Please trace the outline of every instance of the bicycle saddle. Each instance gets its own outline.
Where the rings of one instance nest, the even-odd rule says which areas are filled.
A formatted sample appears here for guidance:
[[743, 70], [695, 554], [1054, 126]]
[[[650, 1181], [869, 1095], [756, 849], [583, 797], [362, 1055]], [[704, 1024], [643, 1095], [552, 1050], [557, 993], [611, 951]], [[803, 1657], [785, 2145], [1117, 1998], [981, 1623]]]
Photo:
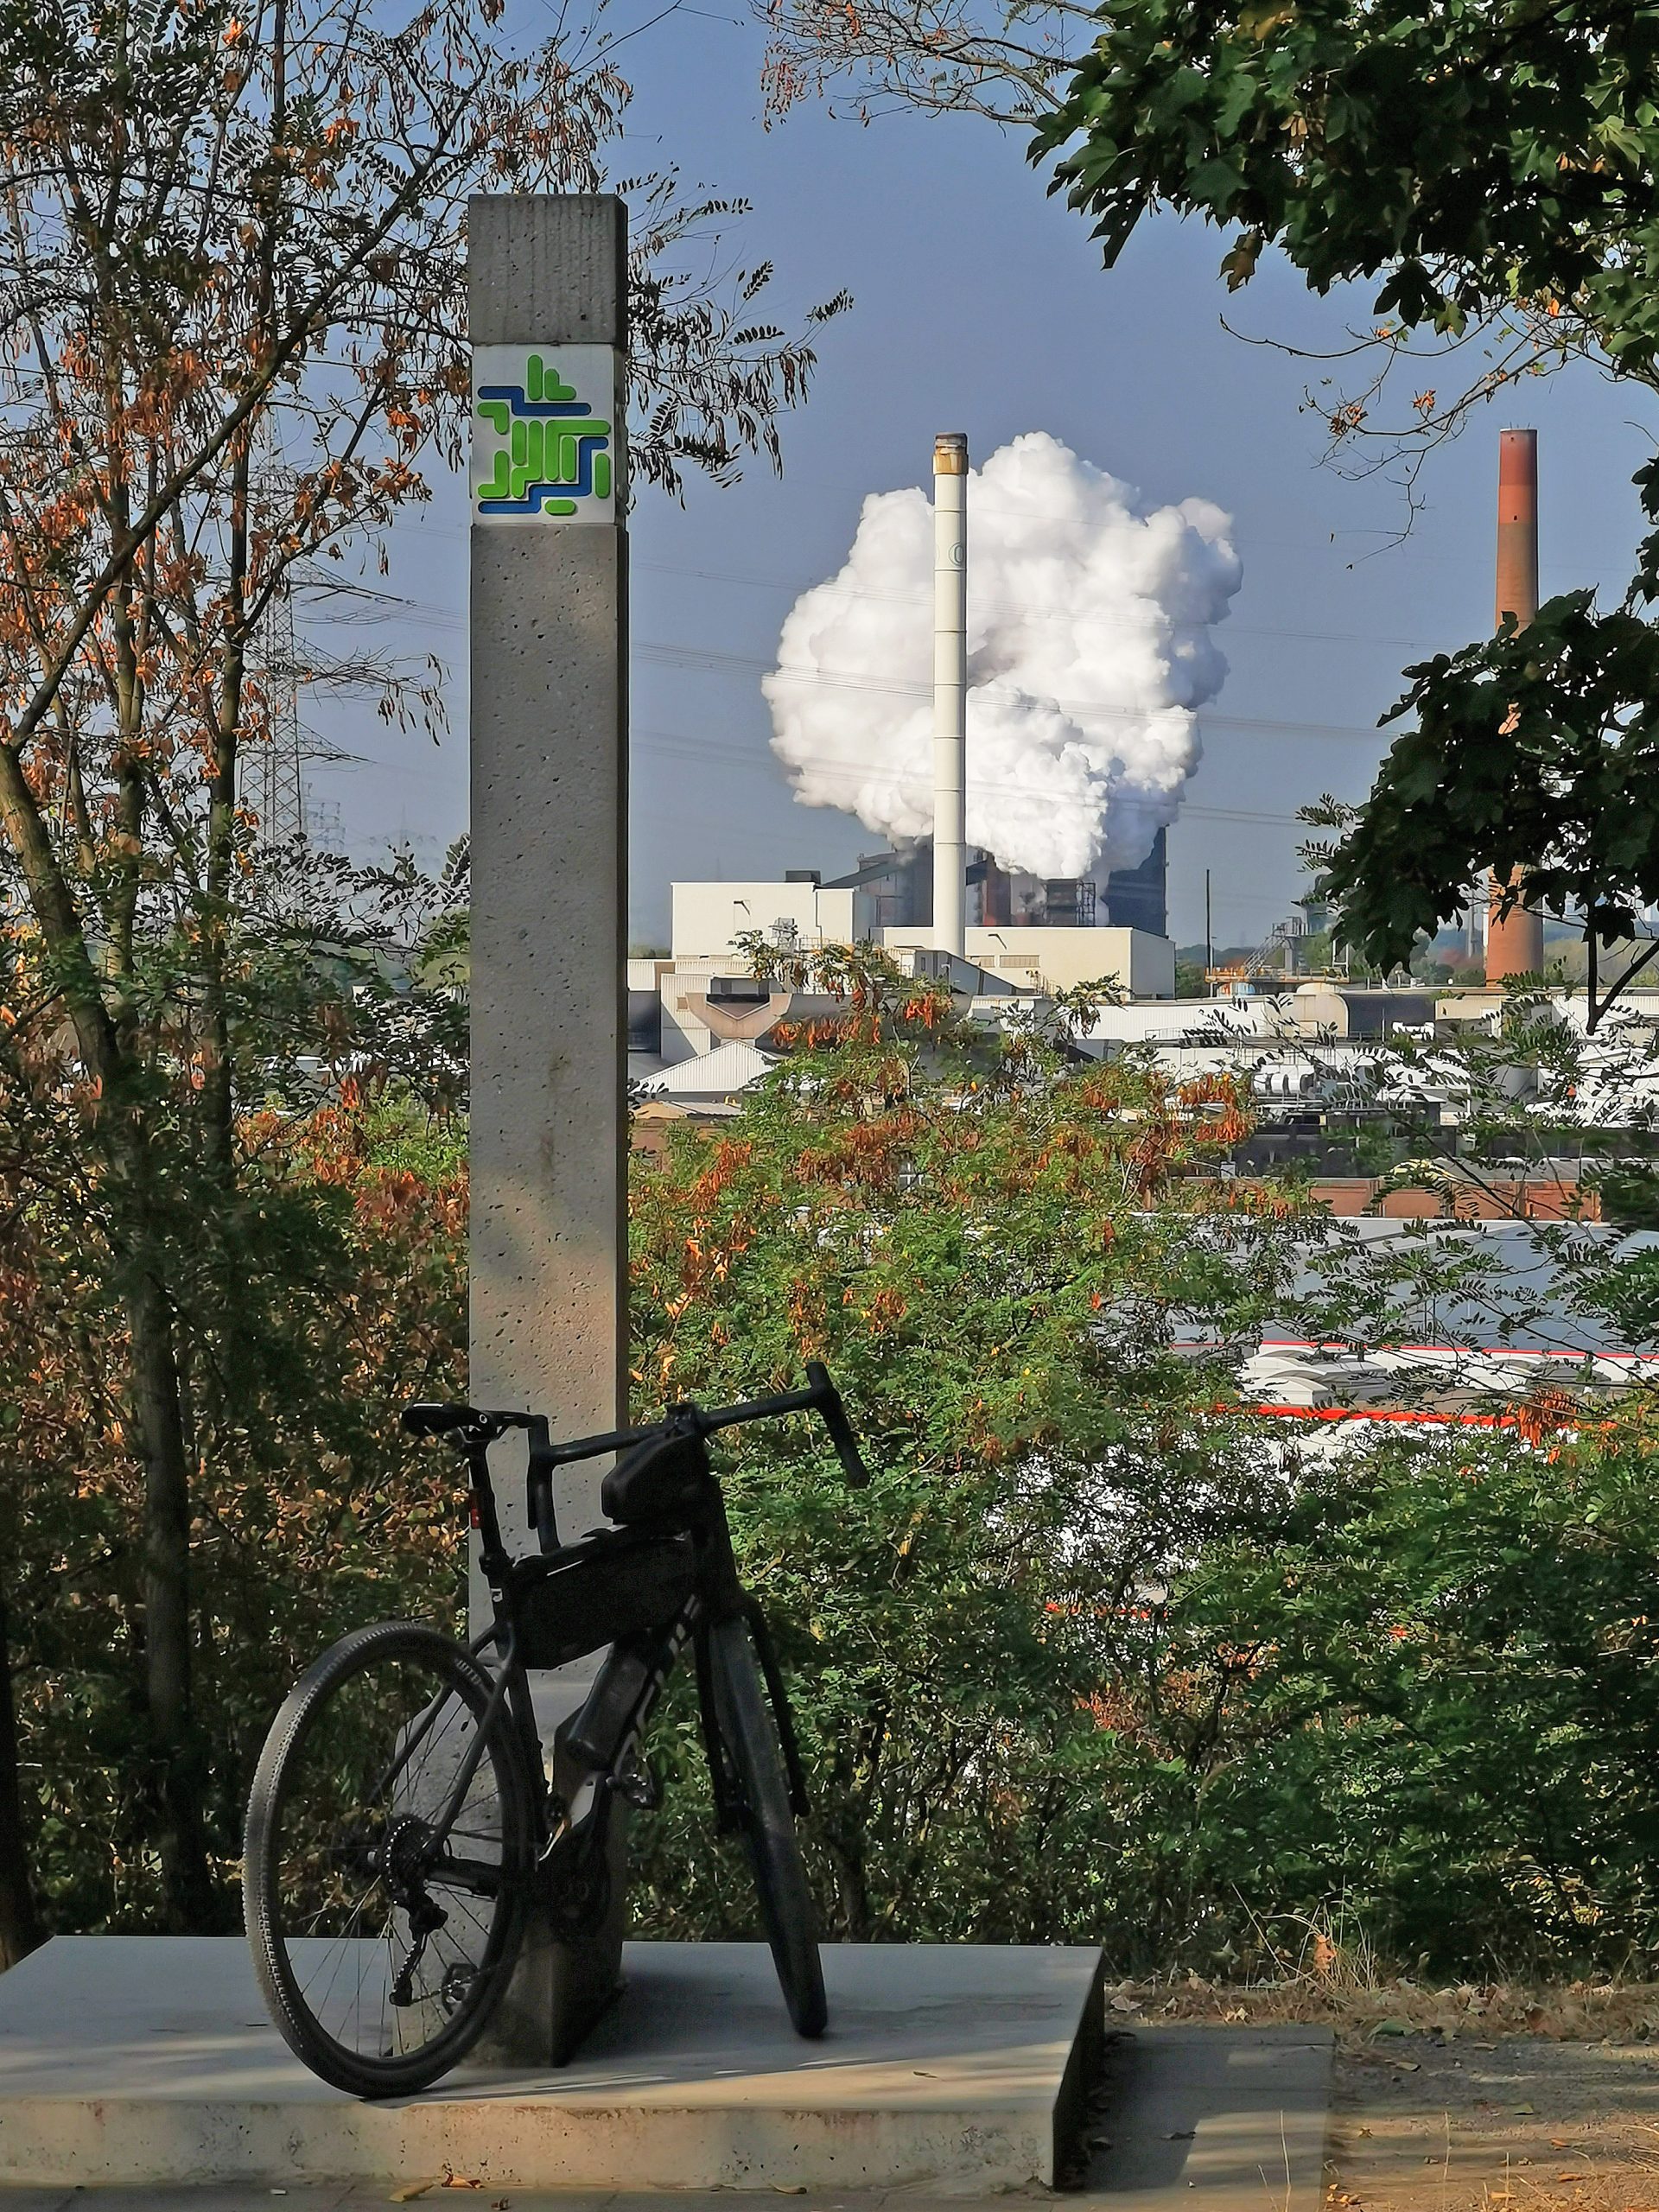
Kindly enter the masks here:
[[693, 1433], [648, 1439], [631, 1449], [604, 1478], [601, 1491], [601, 1510], [608, 1519], [620, 1527], [671, 1522], [683, 1525], [696, 1516], [705, 1500], [709, 1477], [707, 1452], [702, 1439]]

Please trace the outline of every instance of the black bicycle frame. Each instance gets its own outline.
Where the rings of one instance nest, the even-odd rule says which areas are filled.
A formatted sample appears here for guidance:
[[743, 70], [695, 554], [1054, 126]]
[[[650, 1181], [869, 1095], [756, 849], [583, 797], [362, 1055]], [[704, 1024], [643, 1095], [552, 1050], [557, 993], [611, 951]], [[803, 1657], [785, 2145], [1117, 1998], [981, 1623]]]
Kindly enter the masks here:
[[[808, 1809], [804, 1773], [791, 1713], [773, 1642], [762, 1610], [741, 1586], [719, 1485], [711, 1474], [702, 1510], [688, 1526], [696, 1560], [693, 1593], [657, 1628], [613, 1643], [582, 1706], [561, 1730], [564, 1745], [594, 1782], [594, 1802], [578, 1823], [568, 1823], [568, 1810], [548, 1785], [533, 1789], [534, 1863], [543, 1866], [559, 1845], [589, 1833], [630, 1754], [645, 1731], [671, 1674], [690, 1643], [695, 1649], [702, 1731], [721, 1827], [730, 1827], [734, 1816], [709, 1679], [707, 1632], [717, 1620], [741, 1617], [751, 1628], [785, 1753], [792, 1806], [798, 1816]], [[441, 1842], [461, 1809], [497, 1713], [506, 1706], [531, 1777], [542, 1778], [543, 1755], [521, 1651], [518, 1582], [501, 1538], [486, 1443], [467, 1446], [474, 1523], [480, 1537], [480, 1562], [493, 1598], [493, 1623], [469, 1643], [475, 1656], [495, 1646], [499, 1665], [491, 1701], [433, 1831]], [[549, 1564], [570, 1553], [553, 1552]], [[452, 1862], [448, 1871], [472, 1872]]]
[[[522, 1576], [503, 1543], [488, 1459], [488, 1446], [512, 1428], [527, 1435], [526, 1505], [545, 1567], [581, 1568], [581, 1548], [559, 1545], [551, 1480], [558, 1466], [652, 1441], [697, 1440], [740, 1423], [811, 1411], [824, 1421], [849, 1484], [861, 1488], [870, 1479], [838, 1394], [823, 1365], [809, 1362], [807, 1389], [710, 1410], [683, 1402], [661, 1421], [553, 1444], [543, 1416], [425, 1404], [405, 1408], [404, 1425], [416, 1433], [449, 1435], [466, 1456], [481, 1567], [491, 1592], [493, 1621], [470, 1645], [474, 1656], [496, 1646], [499, 1665], [488, 1704], [432, 1834], [441, 1847], [465, 1801], [497, 1717], [505, 1706], [533, 1780], [534, 1863], [543, 1866], [559, 1843], [595, 1833], [619, 1772], [650, 1719], [669, 1675], [689, 1640], [695, 1643], [704, 1738], [723, 1826], [732, 1818], [731, 1789], [721, 1749], [708, 1652], [708, 1631], [719, 1621], [741, 1618], [749, 1626], [779, 1728], [794, 1810], [804, 1814], [807, 1799], [798, 1742], [776, 1651], [763, 1612], [739, 1582], [722, 1496], [705, 1459], [702, 1494], [667, 1534], [690, 1541], [695, 1563], [691, 1589], [661, 1621], [645, 1620], [614, 1637], [580, 1711], [561, 1729], [559, 1740], [594, 1782], [594, 1802], [578, 1822], [547, 1784], [524, 1660]], [[487, 1878], [492, 1871], [447, 1861], [453, 1870]]]

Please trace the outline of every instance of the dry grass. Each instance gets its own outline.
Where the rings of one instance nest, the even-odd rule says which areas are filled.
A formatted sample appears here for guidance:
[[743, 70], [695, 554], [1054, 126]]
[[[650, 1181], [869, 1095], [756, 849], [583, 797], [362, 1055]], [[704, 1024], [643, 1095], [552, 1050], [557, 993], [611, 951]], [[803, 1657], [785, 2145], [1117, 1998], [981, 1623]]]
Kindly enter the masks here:
[[1108, 1993], [1111, 2018], [1124, 2028], [1177, 2019], [1242, 2026], [1319, 2023], [1336, 2034], [1336, 2075], [1327, 2153], [1327, 2212], [1659, 2212], [1659, 1981], [1533, 1982], [1520, 1979], [1437, 1985], [1395, 1970], [1338, 1912], [1254, 1931], [1265, 1970], [1254, 1979], [1211, 1982], [1192, 1973], [1120, 1983]]
[[1491, 2177], [1472, 2183], [1447, 2166], [1436, 2170], [1432, 2164], [1414, 2189], [1393, 2185], [1348, 2187], [1334, 2162], [1325, 2201], [1334, 2212], [1655, 2212], [1659, 2204], [1659, 2161], [1649, 2158], [1577, 2154], [1563, 2164], [1558, 2161], [1505, 2160]]
[[1255, 1929], [1266, 1970], [1249, 1980], [1208, 1980], [1192, 1973], [1120, 1983], [1108, 1993], [1112, 2017], [1122, 2026], [1176, 2019], [1232, 2024], [1319, 2024], [1333, 2030], [1338, 2048], [1327, 2171], [1329, 2212], [1659, 2212], [1659, 1983], [1618, 1980], [1543, 1984], [1516, 1979], [1439, 1986], [1392, 1970], [1338, 1914]]
[[1120, 1983], [1108, 1998], [1117, 2015], [1236, 2023], [1312, 2022], [1330, 2024], [1344, 2043], [1363, 2042], [1395, 2032], [1491, 2042], [1522, 2035], [1575, 2041], [1631, 2043], [1659, 2038], [1659, 1984], [1625, 1982], [1538, 1986], [1514, 1983], [1433, 1986], [1396, 1977], [1366, 1985], [1346, 1977], [1310, 1972], [1288, 1979], [1268, 1979], [1249, 1985], [1207, 1981], [1195, 1975]]
[[1344, 2044], [1408, 2033], [1488, 2043], [1514, 2037], [1629, 2044], [1659, 2038], [1659, 1984], [1620, 1980], [1538, 1985], [1520, 1980], [1435, 1985], [1388, 1971], [1364, 1936], [1334, 1913], [1276, 1923], [1273, 1939], [1258, 1926], [1259, 1947], [1270, 1963], [1268, 1974], [1249, 1981], [1209, 1981], [1193, 1973], [1119, 1984], [1108, 1998], [1116, 2015], [1247, 2024], [1311, 2022], [1330, 2025]]

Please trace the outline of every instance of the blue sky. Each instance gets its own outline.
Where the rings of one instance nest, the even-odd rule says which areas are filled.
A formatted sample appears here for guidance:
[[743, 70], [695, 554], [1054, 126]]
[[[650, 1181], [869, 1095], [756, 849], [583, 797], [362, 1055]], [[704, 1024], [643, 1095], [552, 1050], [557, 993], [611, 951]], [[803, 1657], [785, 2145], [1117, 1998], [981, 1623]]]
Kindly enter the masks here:
[[[1268, 266], [1230, 304], [1216, 274], [1223, 238], [1164, 218], [1146, 226], [1114, 271], [1025, 159], [1022, 138], [976, 118], [894, 115], [866, 127], [810, 106], [763, 128], [756, 26], [716, 11], [680, 11], [629, 42], [621, 54], [638, 92], [617, 175], [677, 163], [687, 182], [754, 201], [727, 250], [746, 265], [770, 258], [783, 319], [846, 285], [855, 308], [825, 332], [811, 402], [785, 425], [785, 478], [756, 463], [731, 491], [692, 486], [684, 509], [648, 494], [633, 517], [633, 930], [642, 940], [662, 936], [673, 877], [771, 875], [791, 865], [838, 868], [880, 842], [848, 817], [796, 806], [772, 754], [760, 678], [792, 597], [841, 565], [867, 493], [926, 480], [936, 430], [964, 429], [980, 455], [1022, 430], [1046, 429], [1157, 502], [1201, 494], [1232, 514], [1245, 582], [1218, 634], [1232, 672], [1204, 725], [1205, 757], [1169, 842], [1173, 929], [1185, 941], [1202, 936], [1205, 869], [1211, 870], [1217, 941], [1259, 940], [1300, 887], [1294, 809], [1323, 790], [1362, 797], [1385, 744], [1375, 728], [1409, 660], [1463, 643], [1490, 626], [1497, 429], [1517, 422], [1540, 428], [1543, 590], [1624, 583], [1640, 520], [1628, 479], [1649, 447], [1651, 401], [1582, 368], [1503, 396], [1427, 464], [1427, 510], [1399, 545], [1400, 496], [1383, 482], [1351, 483], [1322, 463], [1321, 425], [1298, 405], [1313, 368], [1224, 331], [1220, 314], [1255, 334], [1321, 346], [1368, 318], [1366, 299], [1312, 302], [1287, 270]], [[407, 638], [448, 661], [452, 734], [442, 747], [335, 712], [327, 727], [364, 765], [320, 772], [315, 788], [357, 847], [399, 836], [431, 849], [465, 825], [465, 540], [461, 498], [453, 487], [395, 537], [394, 584], [424, 610]]]

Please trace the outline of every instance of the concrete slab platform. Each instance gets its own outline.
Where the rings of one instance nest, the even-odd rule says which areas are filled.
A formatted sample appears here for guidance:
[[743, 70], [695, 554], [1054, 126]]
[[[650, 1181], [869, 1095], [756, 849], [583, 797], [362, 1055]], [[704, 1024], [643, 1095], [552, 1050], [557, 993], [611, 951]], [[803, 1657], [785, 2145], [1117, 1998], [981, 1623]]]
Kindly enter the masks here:
[[[429, 2212], [450, 2212], [470, 2199], [435, 2184], [413, 2199], [385, 2182], [324, 2189], [296, 2185], [275, 2190], [248, 2183], [233, 2188], [51, 2190], [12, 2189], [0, 2182], [0, 2212], [382, 2212], [392, 2202], [414, 2203]], [[482, 2212], [779, 2212], [778, 2192], [684, 2191], [638, 2195], [563, 2191], [526, 2191], [514, 2188], [509, 2196], [470, 2197]], [[799, 2212], [965, 2212], [963, 2198], [931, 2199], [899, 2191], [817, 2194], [794, 2199]], [[1050, 2193], [1034, 2185], [1032, 2190], [977, 2201], [1006, 2212], [1050, 2201]]]
[[1097, 2063], [1101, 2020], [1100, 1957], [1090, 1948], [829, 1945], [823, 1953], [831, 2030], [820, 2044], [801, 2043], [788, 2029], [768, 1952], [760, 1944], [627, 1945], [625, 1993], [570, 2067], [556, 2071], [462, 2070], [421, 2097], [368, 2105], [319, 2083], [286, 2050], [265, 2016], [239, 1939], [60, 1937], [0, 1979], [0, 2183], [35, 2188], [408, 2183], [450, 2173], [493, 2190], [853, 2190], [983, 2195], [1052, 2180]]
[[1081, 2194], [1114, 2212], [1321, 2212], [1325, 2195], [1324, 2170], [1334, 2044], [1330, 2029], [1301, 2024], [1233, 2026], [1175, 2023], [1140, 2026], [1110, 2041], [1104, 2066], [1104, 2094], [1090, 2112], [1091, 2150]]
[[[470, 2202], [484, 2212], [505, 2206], [507, 2212], [779, 2212], [778, 2192], [683, 2191], [642, 2195], [518, 2190], [491, 2197], [453, 2193], [435, 2183], [416, 2199], [397, 2195], [389, 2182], [323, 2189], [295, 2185], [276, 2190], [253, 2183], [223, 2188], [58, 2190], [12, 2189], [0, 2182], [0, 2212], [382, 2212], [393, 2202], [414, 2204], [426, 2212], [452, 2212]], [[821, 2193], [794, 2198], [795, 2212], [963, 2212], [967, 2201], [957, 2196], [936, 2200], [903, 2191]], [[1050, 2203], [1050, 2193], [1034, 2184], [1030, 2190], [975, 2200], [1000, 2212], [1019, 2212], [1019, 2207]]]
[[[683, 2191], [644, 2194], [522, 2190], [492, 2196], [452, 2192], [435, 2183], [416, 2199], [383, 2182], [322, 2188], [294, 2184], [276, 2190], [250, 2183], [229, 2188], [54, 2190], [12, 2189], [0, 2182], [0, 2212], [382, 2212], [393, 2202], [414, 2204], [428, 2212], [454, 2212], [470, 2202], [484, 2212], [505, 2205], [507, 2212], [779, 2212], [779, 2192]], [[818, 2193], [795, 2196], [793, 2212], [963, 2212], [973, 2201], [1007, 2212], [1051, 2202], [1051, 2192], [1033, 2184], [1029, 2190], [969, 2201], [957, 2196], [934, 2198], [902, 2190]]]

